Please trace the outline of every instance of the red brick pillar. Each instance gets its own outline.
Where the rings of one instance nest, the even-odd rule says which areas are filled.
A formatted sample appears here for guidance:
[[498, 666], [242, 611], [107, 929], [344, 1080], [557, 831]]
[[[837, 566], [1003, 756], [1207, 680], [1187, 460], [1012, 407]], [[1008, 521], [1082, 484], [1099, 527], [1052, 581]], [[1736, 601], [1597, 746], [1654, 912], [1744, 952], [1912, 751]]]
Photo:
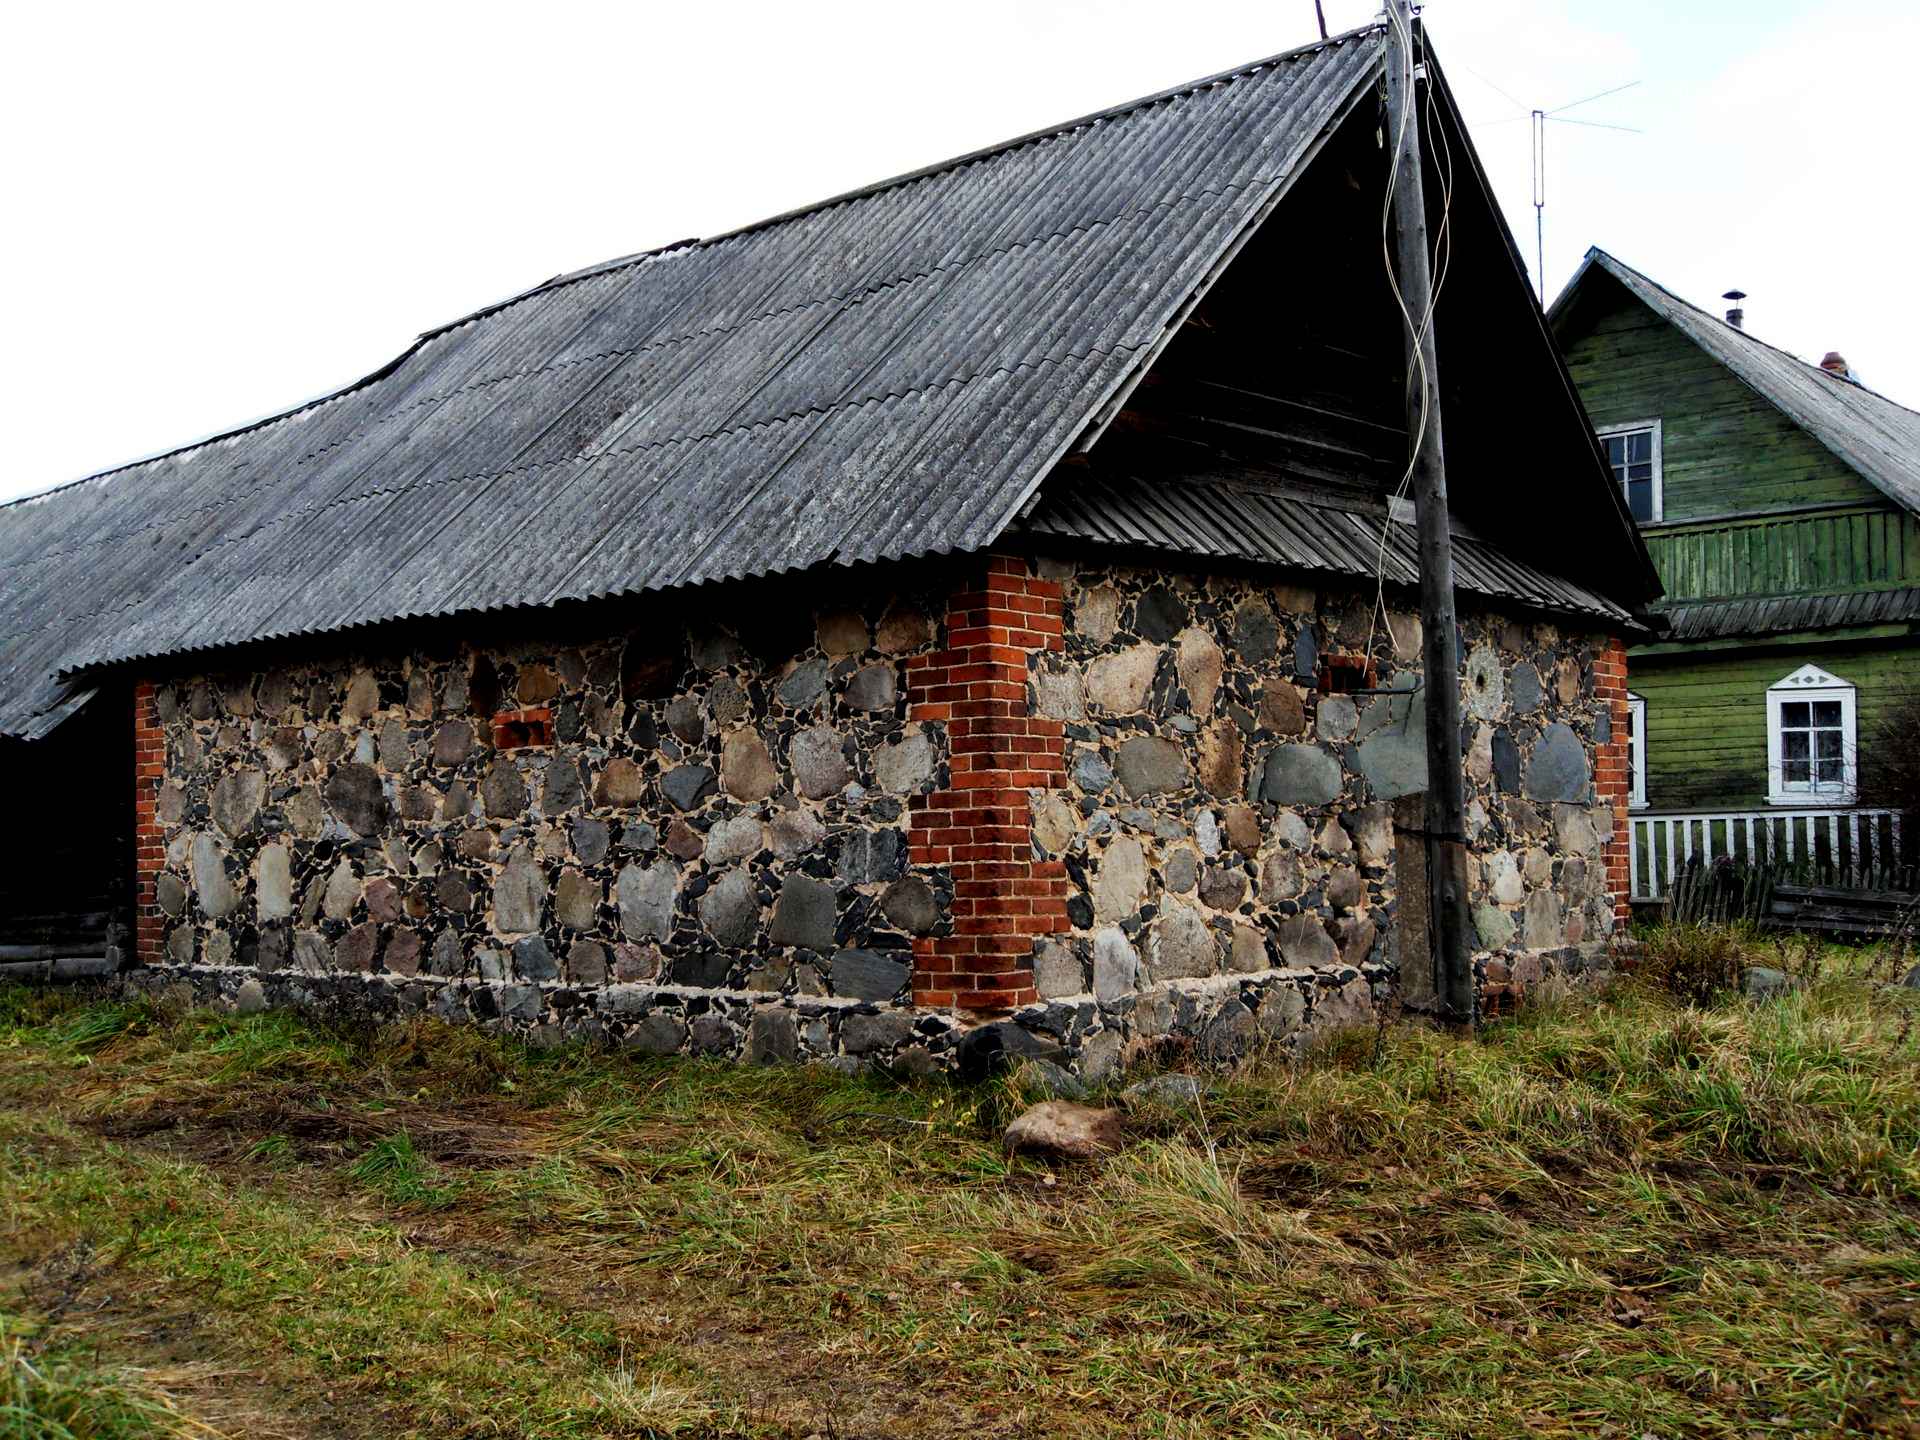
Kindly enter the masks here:
[[157, 817], [158, 793], [165, 769], [165, 740], [155, 707], [155, 687], [151, 681], [138, 681], [133, 686], [133, 731], [135, 786], [134, 807], [134, 960], [141, 964], [158, 964], [162, 957], [164, 940], [162, 917], [156, 899], [155, 884], [164, 862], [165, 841]]
[[915, 865], [946, 867], [953, 879], [952, 932], [916, 939], [913, 990], [916, 1005], [998, 1014], [1036, 999], [1032, 953], [1039, 937], [1068, 930], [1066, 872], [1061, 862], [1033, 859], [1029, 789], [1064, 787], [1064, 726], [1032, 714], [1028, 662], [1035, 653], [1064, 648], [1064, 609], [1060, 584], [1035, 577], [1023, 558], [988, 555], [976, 585], [966, 584], [949, 599], [945, 649], [908, 661], [909, 720], [946, 725], [951, 759], [950, 788], [915, 798], [910, 823], [910, 858]]
[[1625, 643], [1614, 636], [1595, 661], [1596, 695], [1607, 706], [1610, 722], [1610, 737], [1596, 755], [1596, 790], [1599, 800], [1613, 810], [1612, 835], [1606, 845], [1604, 859], [1617, 930], [1624, 929], [1630, 918], [1629, 854], [1632, 836], [1628, 807], [1630, 790], [1628, 763], [1630, 724], [1627, 701], [1628, 675]]

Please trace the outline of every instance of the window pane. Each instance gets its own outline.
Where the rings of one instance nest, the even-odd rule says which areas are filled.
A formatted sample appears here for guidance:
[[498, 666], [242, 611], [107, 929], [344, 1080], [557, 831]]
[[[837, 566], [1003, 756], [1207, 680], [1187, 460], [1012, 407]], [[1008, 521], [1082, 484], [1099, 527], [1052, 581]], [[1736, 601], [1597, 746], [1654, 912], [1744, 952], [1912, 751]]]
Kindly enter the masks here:
[[1839, 730], [1822, 730], [1814, 732], [1817, 743], [1816, 755], [1818, 759], [1837, 761], [1843, 759], [1843, 736]]
[[1838, 727], [1842, 724], [1841, 715], [1841, 701], [1813, 701], [1813, 717], [1815, 725]]
[[1626, 457], [1631, 462], [1650, 464], [1652, 453], [1652, 431], [1639, 431], [1631, 433], [1624, 437], [1626, 441]]
[[1788, 702], [1782, 704], [1780, 708], [1781, 722], [1783, 726], [1807, 727], [1809, 723], [1809, 714], [1810, 708], [1808, 702]]
[[1649, 521], [1653, 520], [1652, 497], [1652, 487], [1649, 480], [1629, 481], [1626, 487], [1627, 498], [1631, 515], [1637, 521]]
[[1808, 731], [1787, 731], [1782, 733], [1782, 758], [1789, 761], [1803, 761], [1809, 758], [1810, 752]]
[[1609, 436], [1604, 439], [1609, 462], [1618, 467], [1625, 461], [1625, 436]]
[[1828, 786], [1837, 788], [1842, 784], [1844, 779], [1841, 762], [1834, 760], [1813, 762], [1814, 782], [1818, 785]]
[[1803, 785], [1807, 783], [1809, 775], [1809, 762], [1802, 760], [1785, 762], [1782, 767], [1784, 782], [1789, 785], [1799, 784]]

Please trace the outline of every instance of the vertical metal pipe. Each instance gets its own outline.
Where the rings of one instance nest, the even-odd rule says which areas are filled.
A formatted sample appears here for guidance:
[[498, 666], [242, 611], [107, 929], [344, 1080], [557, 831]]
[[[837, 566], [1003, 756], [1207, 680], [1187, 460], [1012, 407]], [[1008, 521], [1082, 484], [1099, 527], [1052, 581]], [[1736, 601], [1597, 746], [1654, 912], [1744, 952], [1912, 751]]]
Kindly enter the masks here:
[[1464, 818], [1465, 814], [1454, 579], [1432, 306], [1433, 296], [1424, 187], [1418, 86], [1426, 82], [1417, 65], [1413, 16], [1408, 0], [1388, 0], [1386, 58], [1389, 143], [1396, 145], [1392, 223], [1396, 273], [1406, 313], [1407, 410], [1419, 553], [1429, 798], [1428, 814], [1432, 957], [1444, 1016], [1457, 1024], [1471, 1024], [1477, 1016], [1470, 944]]

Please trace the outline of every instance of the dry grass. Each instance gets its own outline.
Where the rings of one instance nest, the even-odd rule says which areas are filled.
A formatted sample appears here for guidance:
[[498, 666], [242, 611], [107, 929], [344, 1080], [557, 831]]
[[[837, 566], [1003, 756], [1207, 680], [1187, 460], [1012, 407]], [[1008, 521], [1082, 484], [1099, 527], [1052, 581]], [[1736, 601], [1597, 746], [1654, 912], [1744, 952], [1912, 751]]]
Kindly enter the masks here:
[[[1645, 980], [1536, 1007], [1471, 1043], [1407, 1027], [1294, 1066], [1261, 1062], [1214, 1081], [1198, 1114], [1139, 1109], [1128, 1149], [1098, 1166], [1050, 1168], [1004, 1158], [997, 1131], [1018, 1103], [1009, 1084], [977, 1088], [523, 1050], [472, 1032], [422, 1025], [377, 1032], [316, 1027], [285, 1016], [183, 1016], [19, 994], [0, 1002], [0, 1212], [28, 1279], [11, 1304], [32, 1314], [50, 1255], [84, 1238], [95, 1256], [79, 1293], [194, 1297], [193, 1359], [266, 1379], [284, 1424], [316, 1396], [330, 1405], [307, 1434], [944, 1436], [949, 1435], [1919, 1435], [1920, 996], [1881, 985], [1888, 959], [1856, 953], [1759, 954], [1750, 937], [1710, 942], [1812, 978], [1805, 988], [1760, 1006], [1712, 993], [1681, 1000]], [[46, 1327], [56, 1340], [90, 1333], [72, 1305]], [[153, 1347], [127, 1342], [108, 1359], [138, 1365]]]

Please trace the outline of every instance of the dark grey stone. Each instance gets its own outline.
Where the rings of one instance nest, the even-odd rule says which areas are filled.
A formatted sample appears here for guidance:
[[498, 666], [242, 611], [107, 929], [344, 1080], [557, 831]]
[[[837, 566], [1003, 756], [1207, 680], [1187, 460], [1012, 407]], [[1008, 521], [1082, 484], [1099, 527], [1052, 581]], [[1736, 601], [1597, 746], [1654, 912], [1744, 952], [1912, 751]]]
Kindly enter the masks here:
[[799, 1058], [799, 1041], [796, 1023], [791, 1013], [776, 1008], [762, 1008], [755, 1013], [748, 1027], [745, 1058], [754, 1064], [792, 1063]]
[[610, 843], [610, 833], [608, 825], [602, 821], [586, 818], [579, 818], [574, 821], [572, 827], [572, 842], [575, 855], [585, 864], [596, 864], [606, 857]]
[[884, 712], [893, 710], [896, 699], [896, 682], [894, 669], [891, 664], [880, 663], [866, 666], [855, 673], [847, 683], [845, 691], [845, 703], [851, 709], [869, 712]]
[[913, 1033], [913, 1016], [897, 1009], [873, 1014], [854, 1014], [846, 1017], [841, 1024], [842, 1046], [849, 1055], [869, 1055], [890, 1052], [906, 1042]]
[[437, 976], [450, 977], [459, 975], [464, 968], [465, 958], [459, 935], [451, 930], [444, 930], [436, 936], [429, 955], [428, 969]]
[[442, 872], [434, 881], [434, 892], [435, 900], [441, 908], [456, 914], [465, 914], [471, 905], [471, 890], [465, 877], [457, 871], [448, 870]]
[[544, 939], [536, 934], [521, 939], [513, 945], [514, 971], [521, 978], [531, 980], [556, 980], [559, 974], [558, 965]]
[[539, 1020], [544, 1011], [544, 999], [539, 987], [532, 985], [508, 985], [501, 988], [498, 1001], [501, 1019], [529, 1025]]
[[1517, 793], [1520, 788], [1520, 760], [1518, 748], [1510, 731], [1502, 727], [1494, 731], [1491, 740], [1491, 753], [1492, 769], [1497, 790], [1506, 793]]
[[1268, 803], [1290, 806], [1315, 806], [1329, 803], [1340, 795], [1344, 785], [1340, 765], [1332, 754], [1318, 746], [1307, 744], [1278, 745], [1267, 757], [1259, 797]]
[[1576, 733], [1563, 723], [1548, 725], [1535, 745], [1527, 766], [1526, 793], [1532, 800], [1575, 802], [1585, 799], [1591, 779], [1587, 750]]
[[1188, 767], [1184, 751], [1173, 742], [1157, 736], [1135, 736], [1122, 744], [1116, 756], [1115, 774], [1128, 794], [1136, 798], [1182, 788], [1188, 782]]
[[897, 880], [884, 891], [880, 901], [882, 912], [892, 924], [911, 934], [924, 935], [931, 932], [939, 921], [939, 910], [936, 895], [924, 879], [910, 875]]
[[629, 864], [620, 871], [615, 885], [622, 930], [631, 940], [652, 939], [663, 941], [671, 939], [673, 910], [677, 873], [671, 862], [662, 859], [649, 866]]
[[548, 764], [544, 777], [541, 806], [544, 813], [550, 817], [581, 807], [585, 799], [585, 789], [579, 766], [570, 759], [556, 755]]
[[1187, 623], [1188, 607], [1168, 586], [1156, 585], [1147, 590], [1141, 597], [1136, 608], [1135, 630], [1145, 639], [1157, 644], [1171, 640]]
[[1533, 664], [1525, 662], [1515, 664], [1510, 677], [1510, 691], [1513, 710], [1516, 715], [1528, 713], [1538, 708], [1543, 698], [1543, 685], [1538, 671]]
[[1263, 600], [1249, 599], [1241, 604], [1234, 613], [1232, 631], [1234, 646], [1240, 662], [1259, 666], [1273, 659], [1278, 651], [1278, 628], [1273, 613]]
[[1416, 691], [1405, 697], [1385, 697], [1369, 715], [1377, 721], [1374, 729], [1356, 748], [1356, 764], [1376, 800], [1389, 800], [1428, 789], [1424, 691]]
[[1303, 622], [1297, 634], [1294, 649], [1294, 674], [1297, 679], [1310, 682], [1317, 679], [1318, 648], [1311, 623]]
[[752, 877], [745, 869], [736, 869], [726, 873], [699, 900], [699, 911], [702, 923], [718, 944], [733, 948], [741, 948], [751, 944], [758, 932], [761, 910]]
[[1214, 1061], [1230, 1060], [1244, 1053], [1253, 1037], [1255, 1027], [1253, 1014], [1241, 1000], [1228, 1000], [1207, 1024], [1199, 1039], [1198, 1050], [1204, 1058]]
[[625, 1047], [644, 1054], [667, 1055], [676, 1053], [686, 1044], [688, 1033], [686, 1026], [673, 1015], [662, 1012], [652, 1012], [642, 1018], [628, 1029], [619, 1042]]
[[359, 836], [372, 836], [381, 833], [386, 825], [390, 808], [379, 776], [370, 766], [348, 762], [337, 767], [327, 781], [323, 793], [328, 807], [339, 821]]
[[1192, 850], [1182, 848], [1175, 851], [1167, 861], [1165, 868], [1165, 883], [1168, 890], [1178, 894], [1184, 894], [1193, 890], [1198, 877], [1198, 864]]
[[454, 766], [466, 760], [474, 748], [474, 729], [468, 720], [449, 720], [434, 733], [434, 764], [441, 766]]
[[608, 954], [605, 946], [591, 940], [577, 940], [568, 950], [565, 961], [565, 977], [575, 984], [595, 986], [605, 984], [609, 973]]
[[529, 797], [524, 780], [516, 766], [508, 760], [500, 759], [495, 762], [482, 783], [481, 796], [485, 814], [495, 819], [512, 819], [520, 817], [527, 809]]
[[771, 943], [820, 950], [830, 949], [835, 943], [837, 893], [831, 885], [807, 876], [790, 874], [784, 878], [775, 906], [768, 934]]
[[1084, 792], [1090, 795], [1102, 794], [1113, 781], [1113, 772], [1096, 750], [1083, 749], [1078, 752], [1074, 764], [1073, 775], [1074, 783]]
[[840, 838], [837, 875], [843, 883], [858, 884], [891, 880], [902, 874], [905, 868], [907, 846], [904, 832], [896, 829], [850, 831]]
[[165, 914], [170, 917], [178, 918], [185, 909], [187, 892], [186, 887], [179, 877], [170, 872], [162, 872], [156, 882], [156, 900]]
[[668, 728], [677, 738], [690, 745], [699, 743], [705, 737], [705, 718], [699, 702], [691, 696], [679, 696], [667, 705], [663, 717]]
[[835, 995], [871, 1001], [892, 1001], [906, 984], [910, 971], [908, 965], [879, 952], [860, 949], [842, 949], [834, 954], [830, 967], [830, 984]]
[[683, 812], [695, 809], [705, 798], [713, 793], [716, 783], [716, 775], [711, 767], [704, 765], [688, 765], [675, 768], [661, 777], [660, 786], [662, 792], [670, 802]]
[[824, 658], [816, 658], [801, 664], [779, 685], [776, 692], [780, 701], [791, 708], [804, 709], [816, 703], [824, 693], [829, 675], [829, 664]]

